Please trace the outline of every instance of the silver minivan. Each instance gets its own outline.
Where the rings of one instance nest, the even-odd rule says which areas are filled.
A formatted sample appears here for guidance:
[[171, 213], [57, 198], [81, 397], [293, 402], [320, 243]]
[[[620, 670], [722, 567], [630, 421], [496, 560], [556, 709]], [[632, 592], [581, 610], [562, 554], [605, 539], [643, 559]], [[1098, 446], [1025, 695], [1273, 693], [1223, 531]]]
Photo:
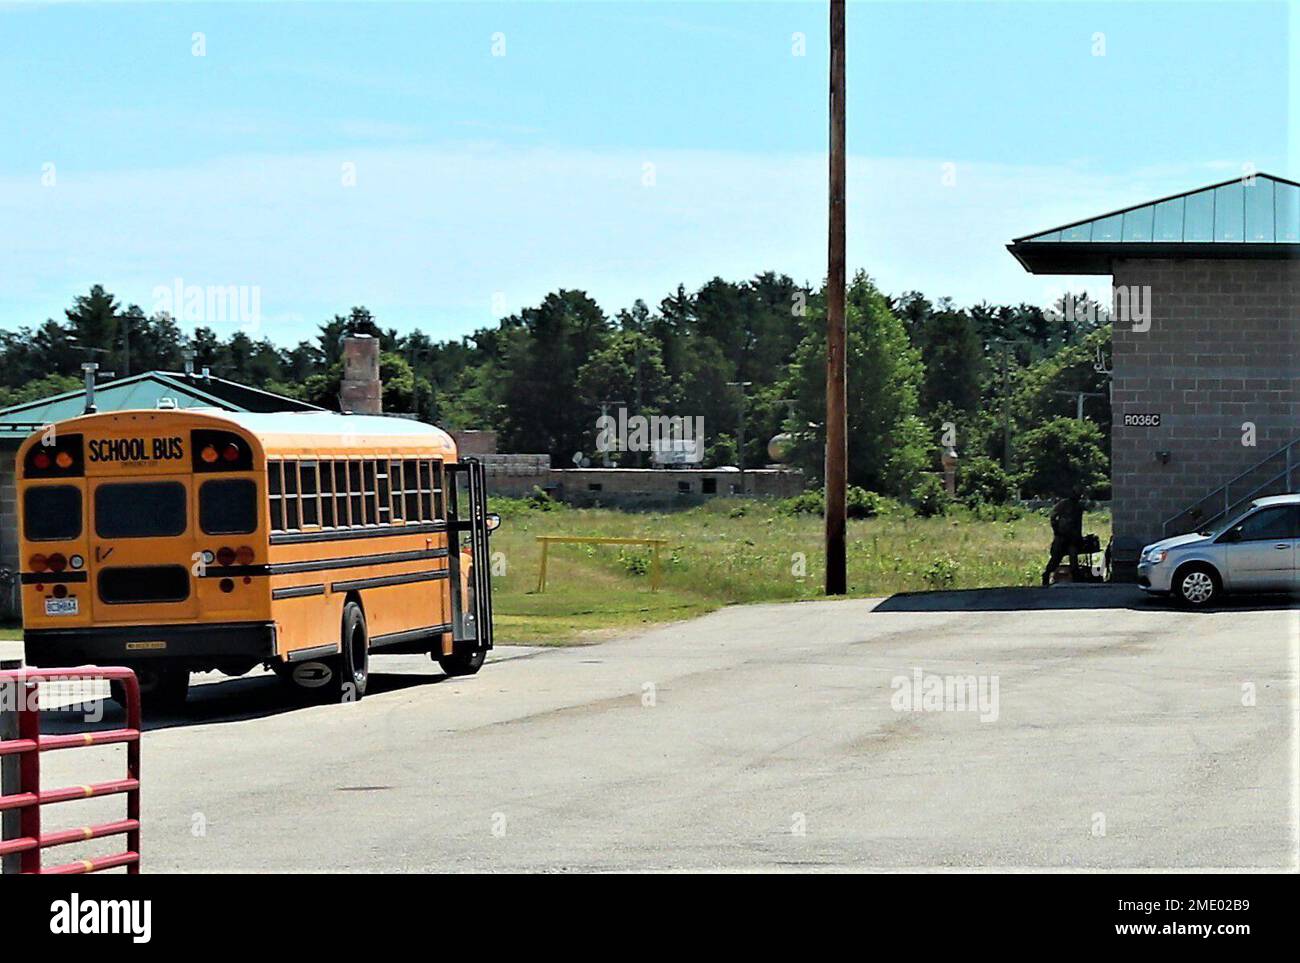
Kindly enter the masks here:
[[1250, 508], [1224, 525], [1206, 531], [1164, 539], [1144, 548], [1138, 563], [1138, 586], [1152, 594], [1169, 594], [1186, 606], [1204, 609], [1226, 592], [1300, 593], [1300, 493], [1261, 498], [1252, 502]]

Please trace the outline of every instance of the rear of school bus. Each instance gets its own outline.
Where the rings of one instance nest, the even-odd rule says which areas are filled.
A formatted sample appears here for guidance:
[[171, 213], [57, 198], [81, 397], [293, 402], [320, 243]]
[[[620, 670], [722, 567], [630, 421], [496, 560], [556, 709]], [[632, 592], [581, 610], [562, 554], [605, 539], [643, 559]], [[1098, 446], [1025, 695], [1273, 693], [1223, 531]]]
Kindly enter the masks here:
[[26, 440], [17, 456], [25, 654], [31, 666], [124, 664], [138, 669], [143, 687], [169, 687], [183, 699], [188, 672], [215, 669], [242, 672], [274, 656], [275, 640], [265, 571], [266, 553], [266, 508], [258, 466], [262, 463], [258, 439], [216, 414], [163, 410], [93, 414], [58, 423]]
[[[459, 460], [451, 438], [435, 428], [404, 420], [327, 414], [229, 415], [221, 412], [138, 411], [83, 416], [53, 426], [25, 441], [18, 454], [23, 609], [27, 660], [32, 666], [127, 665], [139, 673], [142, 691], [158, 706], [184, 701], [190, 672], [216, 670], [235, 676], [266, 663], [297, 685], [323, 685], [349, 652], [362, 679], [369, 650], [428, 651], [449, 675], [473, 673], [491, 646], [491, 589], [487, 567], [489, 520], [482, 464]], [[348, 603], [355, 604], [361, 632], [348, 628]]]

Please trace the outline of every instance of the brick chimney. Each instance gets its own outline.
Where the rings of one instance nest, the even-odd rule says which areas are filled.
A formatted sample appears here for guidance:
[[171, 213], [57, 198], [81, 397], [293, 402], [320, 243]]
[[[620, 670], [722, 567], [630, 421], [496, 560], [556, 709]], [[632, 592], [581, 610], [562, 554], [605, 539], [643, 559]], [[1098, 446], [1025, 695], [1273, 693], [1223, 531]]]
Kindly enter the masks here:
[[340, 402], [342, 410], [360, 414], [378, 414], [382, 412], [382, 389], [379, 370], [379, 340], [369, 335], [356, 335], [342, 338], [343, 375], [340, 393]]

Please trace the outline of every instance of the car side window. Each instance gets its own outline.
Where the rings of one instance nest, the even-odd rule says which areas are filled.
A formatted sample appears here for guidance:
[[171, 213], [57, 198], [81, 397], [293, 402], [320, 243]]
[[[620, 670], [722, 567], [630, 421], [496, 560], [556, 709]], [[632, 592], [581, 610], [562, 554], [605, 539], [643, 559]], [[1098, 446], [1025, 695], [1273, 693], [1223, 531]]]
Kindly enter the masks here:
[[1240, 531], [1239, 541], [1254, 541], [1296, 538], [1295, 529], [1296, 511], [1288, 505], [1260, 510], [1243, 521], [1238, 527]]

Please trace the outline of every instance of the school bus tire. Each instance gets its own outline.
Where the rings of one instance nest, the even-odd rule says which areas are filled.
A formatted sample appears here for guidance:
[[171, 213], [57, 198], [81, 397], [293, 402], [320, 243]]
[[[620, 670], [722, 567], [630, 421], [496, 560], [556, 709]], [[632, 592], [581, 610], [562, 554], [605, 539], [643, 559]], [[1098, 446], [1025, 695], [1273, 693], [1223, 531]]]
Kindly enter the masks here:
[[486, 654], [486, 649], [475, 649], [477, 650], [456, 652], [449, 656], [439, 654], [434, 655], [445, 674], [449, 676], [466, 676], [476, 674], [483, 665]]
[[363, 609], [358, 600], [349, 600], [344, 605], [341, 630], [340, 652], [335, 665], [335, 677], [331, 682], [330, 691], [336, 702], [345, 702], [357, 701], [364, 697], [368, 685], [369, 667], [369, 638]]
[[[190, 677], [189, 669], [183, 667], [166, 666], [154, 668], [137, 669], [142, 709], [177, 711], [184, 707], [187, 699]], [[125, 707], [125, 687], [120, 683], [110, 682], [110, 699]]]

